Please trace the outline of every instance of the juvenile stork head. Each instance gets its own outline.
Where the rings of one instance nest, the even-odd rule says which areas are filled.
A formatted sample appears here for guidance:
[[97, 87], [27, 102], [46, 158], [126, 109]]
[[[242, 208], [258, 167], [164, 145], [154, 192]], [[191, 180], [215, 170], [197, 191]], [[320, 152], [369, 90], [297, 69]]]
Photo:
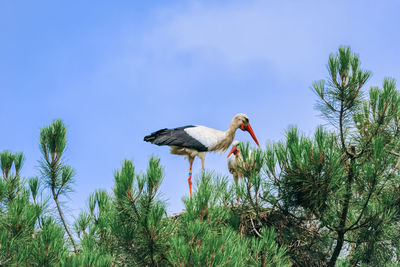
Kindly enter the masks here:
[[227, 157], [228, 159], [231, 154], [232, 154], [236, 156], [238, 155], [239, 151], [239, 146], [240, 142], [236, 140], [232, 142], [232, 148], [228, 154]]
[[249, 133], [258, 146], [259, 146], [259, 143], [249, 122], [249, 119], [247, 115], [242, 113], [238, 113], [232, 120], [231, 125], [235, 127], [236, 129], [239, 128], [243, 131], [245, 131], [249, 132]]

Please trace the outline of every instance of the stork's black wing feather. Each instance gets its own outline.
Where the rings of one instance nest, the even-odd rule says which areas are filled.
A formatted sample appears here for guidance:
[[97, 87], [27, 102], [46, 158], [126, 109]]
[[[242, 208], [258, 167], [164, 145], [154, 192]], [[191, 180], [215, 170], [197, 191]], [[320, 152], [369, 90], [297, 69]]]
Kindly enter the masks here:
[[183, 130], [187, 128], [194, 127], [196, 126], [191, 125], [181, 127], [172, 129], [167, 129], [167, 128], [156, 131], [149, 135], [144, 137], [144, 141], [161, 146], [164, 145], [182, 147], [194, 149], [198, 151], [203, 152], [208, 151], [206, 146], [204, 145], [196, 139], [191, 136]]

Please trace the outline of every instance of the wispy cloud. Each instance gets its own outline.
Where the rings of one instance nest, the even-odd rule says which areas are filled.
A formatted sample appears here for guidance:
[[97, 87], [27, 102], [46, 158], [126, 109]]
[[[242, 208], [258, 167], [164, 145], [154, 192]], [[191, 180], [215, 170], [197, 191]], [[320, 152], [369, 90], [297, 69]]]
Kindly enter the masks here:
[[[186, 5], [172, 7], [158, 11], [156, 22], [150, 30], [144, 34], [142, 41], [148, 53], [161, 60], [175, 60], [180, 57], [191, 56], [213, 64], [223, 64], [234, 71], [255, 63], [263, 63], [273, 67], [278, 75], [300, 77], [308, 79], [315, 76], [315, 70], [325, 63], [328, 54], [335, 51], [339, 45], [351, 45], [356, 50], [365, 46], [365, 42], [370, 42], [372, 36], [378, 41], [388, 38], [385, 28], [389, 21], [384, 21], [394, 16], [391, 6], [396, 6], [395, 2], [385, 5], [378, 5], [374, 2], [364, 1], [337, 1], [333, 2], [323, 1], [257, 1], [207, 2], [193, 1]], [[387, 14], [384, 20], [378, 14]]]
[[[321, 55], [320, 41], [328, 42], [329, 38], [323, 37], [327, 31], [324, 27], [340, 27], [341, 22], [327, 23], [329, 19], [329, 13], [314, 13], [314, 7], [297, 3], [282, 4], [277, 2], [254, 1], [250, 4], [242, 2], [234, 2], [230, 4], [206, 4], [195, 2], [183, 8], [169, 9], [159, 14], [159, 24], [148, 34], [144, 38], [144, 45], [154, 52], [156, 56], [166, 59], [178, 55], [191, 54], [200, 55], [204, 60], [224, 62], [228, 66], [234, 69], [256, 62], [263, 62], [271, 64], [282, 71], [291, 67], [299, 67], [311, 64], [317, 56]], [[333, 14], [338, 8], [332, 5], [323, 7]]]

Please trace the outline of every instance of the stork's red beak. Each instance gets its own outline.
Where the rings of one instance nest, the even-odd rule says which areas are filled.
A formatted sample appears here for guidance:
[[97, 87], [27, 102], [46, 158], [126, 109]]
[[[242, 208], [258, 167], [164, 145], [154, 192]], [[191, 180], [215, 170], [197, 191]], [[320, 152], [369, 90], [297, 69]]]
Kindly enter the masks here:
[[232, 146], [232, 148], [228, 154], [227, 157], [228, 159], [229, 157], [232, 153], [235, 155], [236, 155], [237, 147], [236, 146]]
[[248, 131], [252, 137], [254, 141], [255, 141], [259, 148], [260, 146], [256, 137], [252, 128], [251, 128], [250, 124], [248, 124], [244, 126], [244, 130]]

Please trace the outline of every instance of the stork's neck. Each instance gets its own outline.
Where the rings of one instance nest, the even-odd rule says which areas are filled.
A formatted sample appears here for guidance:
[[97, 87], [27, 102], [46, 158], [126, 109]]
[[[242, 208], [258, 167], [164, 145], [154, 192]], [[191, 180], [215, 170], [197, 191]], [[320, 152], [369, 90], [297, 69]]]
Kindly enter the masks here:
[[232, 143], [235, 137], [235, 132], [236, 134], [237, 127], [235, 127], [235, 126], [231, 124], [228, 130], [226, 131], [225, 132], [227, 142], [229, 142], [229, 145]]

